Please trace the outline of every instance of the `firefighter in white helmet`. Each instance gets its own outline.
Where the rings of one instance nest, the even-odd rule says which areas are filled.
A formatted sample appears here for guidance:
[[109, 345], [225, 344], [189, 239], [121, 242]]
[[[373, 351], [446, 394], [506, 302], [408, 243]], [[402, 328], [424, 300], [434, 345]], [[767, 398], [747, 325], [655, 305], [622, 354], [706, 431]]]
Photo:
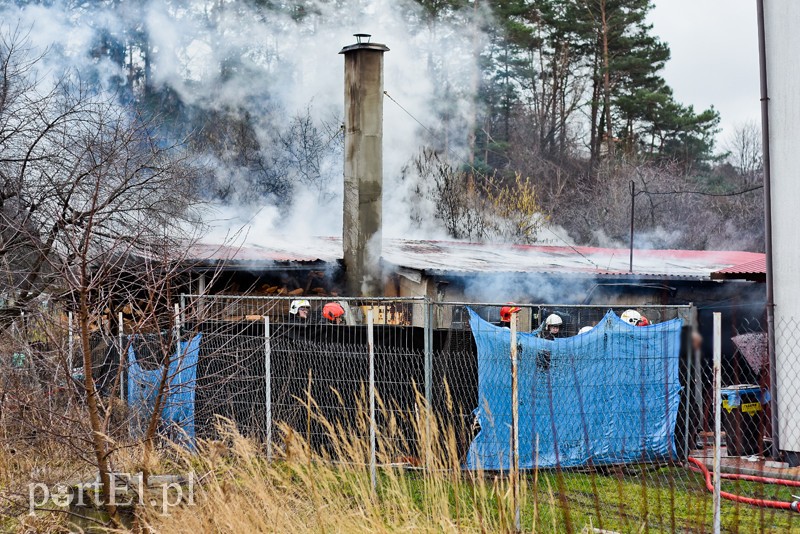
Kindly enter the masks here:
[[554, 313], [547, 316], [543, 327], [538, 336], [544, 339], [552, 340], [558, 337], [563, 321], [559, 315]]
[[[541, 329], [537, 335], [541, 338], [547, 340], [554, 340], [558, 337], [563, 321], [559, 315], [554, 313], [547, 316]], [[551, 351], [546, 349], [542, 349], [536, 352], [535, 360], [537, 368], [542, 371], [548, 371], [551, 366]]]
[[638, 326], [642, 318], [641, 314], [637, 311], [633, 309], [628, 309], [623, 312], [620, 317], [622, 320], [634, 326]]
[[291, 322], [302, 323], [308, 323], [310, 314], [311, 305], [309, 301], [304, 299], [292, 301], [289, 310]]

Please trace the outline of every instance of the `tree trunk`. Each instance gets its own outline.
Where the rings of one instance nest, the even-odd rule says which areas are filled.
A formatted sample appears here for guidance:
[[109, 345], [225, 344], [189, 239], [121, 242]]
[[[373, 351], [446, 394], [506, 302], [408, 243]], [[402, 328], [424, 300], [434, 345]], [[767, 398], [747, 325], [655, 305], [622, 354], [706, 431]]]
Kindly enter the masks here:
[[115, 526], [119, 526], [120, 524], [116, 506], [113, 501], [113, 497], [109, 490], [112, 486], [107, 451], [107, 438], [100, 414], [97, 390], [93, 375], [89, 325], [91, 318], [89, 309], [87, 284], [84, 270], [80, 297], [78, 318], [83, 355], [84, 377], [84, 386], [86, 391], [87, 407], [91, 432], [91, 441], [102, 486], [102, 498], [104, 507]]
[[471, 78], [471, 95], [476, 101], [470, 108], [467, 127], [468, 135], [467, 141], [468, 147], [468, 158], [470, 167], [474, 167], [476, 140], [477, 111], [478, 107], [477, 103], [477, 98], [480, 80], [480, 54], [479, 43], [478, 18], [478, 12], [479, 0], [474, 0], [473, 7], [472, 34], [473, 57], [475, 62]]
[[606, 123], [605, 134], [607, 142], [607, 153], [609, 157], [613, 155], [613, 151], [614, 147], [611, 114], [610, 97], [610, 74], [609, 70], [608, 25], [606, 9], [606, 0], [601, 0], [600, 5], [601, 11], [603, 58], [603, 66], [604, 74], [603, 83], [604, 93], [605, 121]]
[[504, 70], [505, 92], [504, 113], [504, 141], [508, 142], [510, 135], [510, 116], [512, 92], [510, 78], [511, 78], [509, 66], [509, 45], [506, 43], [504, 53]]
[[595, 57], [592, 87], [591, 110], [590, 153], [590, 172], [593, 172], [597, 161], [599, 157], [599, 125], [600, 87], [599, 74]]

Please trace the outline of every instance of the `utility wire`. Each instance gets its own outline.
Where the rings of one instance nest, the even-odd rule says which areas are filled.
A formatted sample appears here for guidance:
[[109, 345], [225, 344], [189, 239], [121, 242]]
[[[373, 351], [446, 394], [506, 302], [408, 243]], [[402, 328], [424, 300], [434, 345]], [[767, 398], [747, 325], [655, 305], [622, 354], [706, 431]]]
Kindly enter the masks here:
[[760, 185], [740, 191], [727, 193], [716, 193], [701, 191], [686, 190], [680, 191], [657, 191], [653, 192], [644, 190], [641, 190], [636, 193], [637, 196], [641, 194], [654, 195], [662, 195], [685, 194], [693, 194], [714, 197], [727, 197], [740, 195], [761, 189], [763, 189], [763, 185]]
[[412, 114], [388, 93], [388, 91], [384, 90], [383, 93], [402, 110], [407, 114], [423, 128], [432, 135], [435, 136], [436, 134], [429, 128], [425, 125]]
[[[384, 94], [412, 119], [435, 138], [439, 136], [431, 129], [429, 128], [418, 119], [409, 111], [393, 98], [388, 92], [384, 90]], [[463, 164], [468, 167], [476, 174], [484, 178], [486, 182], [499, 190], [499, 186], [490, 181], [487, 176], [468, 161], [460, 157], [456, 156], [456, 158]]]

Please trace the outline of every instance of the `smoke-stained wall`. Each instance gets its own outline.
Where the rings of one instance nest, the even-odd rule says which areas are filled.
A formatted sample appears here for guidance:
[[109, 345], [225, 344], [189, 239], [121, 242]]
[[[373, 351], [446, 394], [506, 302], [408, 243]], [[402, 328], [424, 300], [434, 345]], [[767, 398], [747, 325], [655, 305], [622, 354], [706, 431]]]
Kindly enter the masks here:
[[382, 292], [380, 261], [382, 245], [383, 149], [383, 129], [384, 53], [389, 50], [385, 45], [374, 43], [362, 43], [359, 36], [359, 43], [344, 48], [341, 52], [344, 56], [344, 79], [345, 141], [343, 219], [343, 249], [348, 291], [351, 296], [380, 296]]

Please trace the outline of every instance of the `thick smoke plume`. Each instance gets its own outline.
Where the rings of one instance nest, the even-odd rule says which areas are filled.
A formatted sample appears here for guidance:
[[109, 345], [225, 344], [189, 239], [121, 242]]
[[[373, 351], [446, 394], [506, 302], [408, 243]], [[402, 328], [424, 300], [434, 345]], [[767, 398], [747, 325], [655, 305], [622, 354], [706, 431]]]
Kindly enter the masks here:
[[[181, 131], [180, 125], [170, 125], [163, 135], [188, 135], [187, 148], [204, 171], [198, 178], [198, 188], [209, 188], [208, 222], [217, 229], [207, 239], [220, 239], [244, 226], [248, 242], [268, 241], [270, 234], [305, 235], [341, 235], [343, 62], [338, 50], [354, 41], [353, 32], [372, 32], [373, 40], [389, 45], [385, 66], [385, 89], [394, 100], [385, 99], [384, 210], [385, 236], [442, 237], [441, 229], [412, 222], [407, 209], [415, 184], [401, 178], [402, 167], [425, 145], [457, 157], [465, 149], [474, 103], [477, 71], [475, 48], [482, 45], [481, 20], [464, 21], [464, 17], [488, 18], [486, 13], [465, 9], [457, 21], [434, 20], [414, 2], [385, 0], [296, 1], [271, 10], [246, 1], [176, 1], [19, 4], [0, 9], [3, 18], [30, 32], [31, 43], [41, 52], [48, 51], [42, 75], [57, 77], [68, 71], [97, 89], [136, 100], [142, 91], [131, 71], [141, 72], [150, 85], [178, 100], [182, 108], [245, 117], [252, 128], [264, 174], [277, 185], [265, 192], [252, 190], [252, 166], [240, 165], [224, 152], [204, 152], [191, 144], [192, 131]], [[107, 43], [126, 43], [146, 35], [146, 47], [126, 47], [128, 57], [113, 59], [123, 53]]]

